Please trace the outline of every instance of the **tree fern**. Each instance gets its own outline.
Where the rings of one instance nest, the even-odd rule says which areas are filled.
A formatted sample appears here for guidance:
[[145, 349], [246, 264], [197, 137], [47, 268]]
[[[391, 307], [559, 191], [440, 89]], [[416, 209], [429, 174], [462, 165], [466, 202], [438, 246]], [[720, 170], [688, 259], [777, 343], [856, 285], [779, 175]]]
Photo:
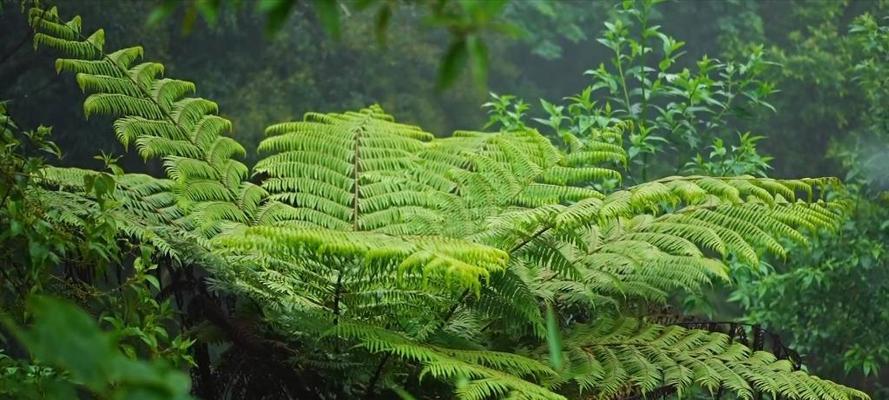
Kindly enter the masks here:
[[[779, 180], [749, 177], [671, 177], [615, 190], [628, 157], [623, 150], [621, 126], [582, 139], [566, 133], [557, 144], [531, 128], [491, 133], [465, 131], [441, 140], [417, 127], [397, 123], [378, 106], [347, 113], [307, 113], [303, 120], [271, 125], [258, 149], [263, 156], [251, 173], [258, 186], [246, 181], [251, 171], [236, 159], [246, 150], [226, 134], [232, 127], [211, 101], [188, 96], [196, 90], [192, 83], [162, 77], [163, 65], [144, 61], [139, 46], [105, 53], [103, 31], [82, 35], [79, 17], [63, 23], [55, 9], [31, 11], [35, 45], [54, 48], [66, 57], [57, 61], [57, 70], [76, 73], [77, 84], [89, 95], [84, 102], [85, 115], [112, 115], [117, 138], [126, 146], [133, 145], [144, 158], [162, 158], [166, 180], [138, 175], [118, 175], [124, 211], [137, 238], [151, 241], [163, 225], [202, 237], [214, 287], [248, 298], [260, 306], [268, 326], [309, 350], [293, 356], [296, 367], [322, 368], [361, 380], [365, 395], [372, 396], [381, 385], [405, 390], [427, 377], [454, 384], [457, 398], [561, 399], [566, 395], [593, 395], [602, 398], [651, 393], [665, 386], [682, 394], [695, 386], [711, 392], [727, 390], [744, 399], [762, 393], [799, 400], [868, 398], [862, 393], [792, 370], [789, 363], [731, 342], [722, 334], [653, 324], [626, 316], [633, 305], [662, 304], [677, 291], [699, 292], [714, 279], [729, 279], [729, 259], [755, 264], [765, 251], [784, 257], [783, 240], [803, 242], [813, 230], [832, 229], [840, 220], [845, 206], [822, 195], [837, 183], [829, 179]], [[46, 184], [78, 193], [85, 170], [48, 169]], [[543, 346], [556, 326], [545, 329], [541, 309], [572, 317], [561, 322], [565, 346]], [[563, 368], [547, 365], [552, 358], [567, 360]]]

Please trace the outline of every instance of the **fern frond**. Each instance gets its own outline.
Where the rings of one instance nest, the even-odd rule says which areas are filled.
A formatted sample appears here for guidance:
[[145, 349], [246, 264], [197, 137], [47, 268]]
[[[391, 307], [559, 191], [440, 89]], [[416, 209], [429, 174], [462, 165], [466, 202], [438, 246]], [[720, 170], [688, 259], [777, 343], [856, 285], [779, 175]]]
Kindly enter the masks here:
[[253, 253], [260, 257], [289, 260], [298, 263], [300, 259], [315, 260], [322, 262], [357, 263], [364, 271], [360, 274], [391, 274], [419, 272], [425, 279], [460, 288], [471, 288], [478, 292], [482, 280], [487, 280], [491, 273], [502, 270], [506, 261], [506, 254], [500, 250], [459, 240], [439, 237], [397, 237], [378, 233], [338, 231], [297, 227], [285, 227], [258, 226], [213, 239], [214, 243], [223, 252], [233, 254]]
[[727, 335], [675, 326], [663, 326], [630, 319], [604, 320], [591, 325], [578, 327], [567, 333], [564, 339], [565, 359], [569, 362], [567, 378], [583, 392], [592, 392], [599, 398], [612, 398], [630, 390], [644, 395], [660, 388], [667, 387], [679, 393], [687, 392], [692, 386], [698, 386], [712, 393], [722, 390], [732, 391], [738, 398], [753, 399], [756, 393], [778, 394], [787, 399], [868, 399], [862, 392], [816, 378], [801, 371], [794, 371], [789, 362], [777, 359], [769, 353], [752, 351], [741, 344], [732, 342]]
[[[243, 147], [233, 140], [221, 135], [231, 129], [231, 122], [216, 115], [218, 106], [209, 100], [187, 97], [195, 91], [195, 85], [191, 82], [161, 77], [164, 71], [163, 65], [149, 62], [135, 64], [143, 55], [142, 47], [130, 47], [108, 53], [104, 52], [104, 32], [99, 30], [87, 37], [81, 36], [79, 16], [67, 24], [58, 23], [57, 11], [33, 9], [30, 14], [32, 27], [37, 31], [34, 38], [35, 46], [52, 48], [67, 58], [57, 60], [56, 67], [59, 72], [74, 72], [80, 89], [89, 94], [84, 103], [85, 116], [104, 115], [115, 117], [114, 128], [119, 141], [126, 147], [134, 143], [141, 157], [167, 159], [167, 171], [179, 187], [172, 192], [185, 197], [177, 201], [189, 207], [189, 225], [202, 228], [205, 233], [220, 232], [224, 224], [245, 222], [251, 219], [235, 209], [243, 202], [238, 197], [242, 183], [247, 178], [247, 167], [233, 159], [245, 155]], [[202, 171], [194, 176], [194, 166], [201, 163], [215, 172]], [[219, 181], [221, 186], [208, 183], [210, 177]], [[218, 201], [227, 201], [230, 205], [219, 205]], [[183, 158], [192, 159], [192, 163], [183, 162]]]
[[[110, 213], [121, 235], [151, 245], [163, 255], [179, 260], [182, 256], [173, 243], [188, 236], [178, 223], [184, 212], [175, 205], [176, 199], [171, 193], [173, 182], [139, 174], [127, 174], [113, 177], [118, 187], [112, 194], [121, 205], [104, 212]], [[73, 168], [46, 167], [41, 172], [39, 179], [43, 185], [58, 188], [65, 191], [40, 190], [38, 196], [49, 211], [47, 215], [50, 220], [80, 229], [84, 227], [84, 218], [98, 214], [100, 209], [92, 195], [86, 192], [85, 177], [103, 174], [96, 171]]]
[[[270, 126], [267, 130], [268, 138], [260, 143], [259, 150], [271, 154], [256, 164], [255, 173], [267, 176], [262, 185], [270, 194], [270, 199], [293, 206], [287, 214], [294, 222], [325, 226], [350, 226], [354, 231], [377, 231], [406, 235], [431, 232], [430, 226], [444, 222], [440, 201], [448, 194], [436, 190], [427, 183], [434, 180], [420, 165], [415, 154], [425, 147], [433, 136], [414, 127], [393, 122], [378, 110], [368, 109], [356, 113], [322, 115], [307, 114], [304, 122], [292, 122]], [[280, 222], [284, 214], [278, 214], [276, 220]]]
[[548, 377], [557, 374], [552, 369], [535, 360], [509, 353], [444, 348], [415, 342], [399, 334], [378, 328], [357, 324], [340, 324], [335, 331], [339, 336], [356, 339], [367, 349], [375, 353], [381, 352], [390, 353], [404, 360], [419, 363], [423, 368], [419, 375], [421, 380], [426, 374], [441, 380], [455, 380], [459, 378], [468, 378], [470, 382], [456, 390], [457, 398], [471, 400], [504, 397], [527, 399], [564, 399], [566, 398], [537, 384], [527, 381], [522, 377]]

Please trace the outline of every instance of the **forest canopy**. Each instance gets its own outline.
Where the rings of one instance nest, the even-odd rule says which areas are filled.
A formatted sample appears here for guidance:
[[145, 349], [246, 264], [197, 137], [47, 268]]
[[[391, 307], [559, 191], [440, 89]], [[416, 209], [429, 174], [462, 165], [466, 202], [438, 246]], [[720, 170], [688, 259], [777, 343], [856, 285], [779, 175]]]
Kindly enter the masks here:
[[587, 399], [698, 398], [821, 400], [878, 399], [888, 396], [889, 310], [889, 4], [885, 1], [762, 2], [486, 0], [143, 1], [137, 2], [1, 0], [0, 38], [0, 397], [14, 399], [304, 399]]

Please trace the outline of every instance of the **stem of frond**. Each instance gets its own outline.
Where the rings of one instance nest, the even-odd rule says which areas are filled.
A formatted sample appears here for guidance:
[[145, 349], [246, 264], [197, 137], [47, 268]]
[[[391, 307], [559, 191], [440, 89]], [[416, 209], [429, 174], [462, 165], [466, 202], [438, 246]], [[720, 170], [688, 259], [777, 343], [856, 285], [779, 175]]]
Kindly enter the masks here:
[[363, 125], [357, 129], [356, 129], [354, 141], [353, 173], [354, 189], [353, 204], [352, 225], [353, 231], [357, 231], [358, 227], [360, 184], [360, 152], [361, 138], [363, 131]]
[[522, 241], [509, 250], [508, 254], [511, 254], [523, 247], [549, 230], [554, 227], [551, 225], [547, 225]]
[[337, 280], [335, 286], [334, 298], [333, 311], [334, 316], [333, 323], [334, 327], [338, 325], [340, 313], [340, 304], [342, 292], [342, 279], [343, 275], [342, 271], [338, 271], [337, 276]]
[[373, 375], [366, 388], [364, 398], [368, 400], [372, 398], [376, 384], [382, 375], [382, 372], [390, 358], [392, 353], [386, 353], [383, 357], [378, 365], [375, 370]]
[[[460, 299], [452, 305], [444, 316], [441, 321], [442, 326], [446, 324], [455, 314], [460, 305], [464, 303], [470, 294], [470, 289], [465, 289], [458, 298]], [[548, 225], [528, 237], [520, 243], [510, 249], [509, 254], [513, 253], [527, 244], [540, 236], [552, 228], [552, 225]]]
[[459, 300], [452, 305], [444, 316], [442, 320], [442, 325], [446, 324], [454, 315], [459, 307], [459, 305], [463, 303], [470, 293], [470, 289], [465, 289], [463, 293], [459, 296]]

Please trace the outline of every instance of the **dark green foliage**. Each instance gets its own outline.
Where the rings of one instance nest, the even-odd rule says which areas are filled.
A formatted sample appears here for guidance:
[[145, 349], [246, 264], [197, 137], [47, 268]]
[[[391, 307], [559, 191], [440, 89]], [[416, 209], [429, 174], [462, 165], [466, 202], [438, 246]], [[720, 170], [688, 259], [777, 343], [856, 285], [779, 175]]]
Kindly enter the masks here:
[[[159, 289], [156, 277], [151, 275], [149, 233], [128, 219], [128, 214], [119, 209], [118, 182], [113, 175], [99, 172], [69, 175], [60, 183], [54, 169], [46, 167], [42, 154], [61, 155], [57, 146], [49, 140], [50, 129], [42, 127], [22, 133], [0, 105], [3, 151], [0, 219], [3, 268], [2, 303], [4, 332], [0, 357], [0, 394], [7, 398], [73, 398], [76, 392], [88, 392], [101, 398], [187, 399], [190, 385], [187, 376], [172, 367], [172, 363], [188, 364], [192, 359], [187, 353], [192, 342], [179, 336], [172, 337], [166, 326], [172, 318], [170, 303], [153, 299]], [[116, 242], [128, 237], [143, 241], [142, 257], [133, 262], [132, 274], [125, 281], [104, 279], [104, 284], [92, 285], [88, 283], [124, 262], [126, 246]], [[66, 296], [87, 307], [101, 309], [101, 316], [91, 316], [72, 304], [38, 296], [38, 293]], [[52, 190], [55, 185], [82, 187], [82, 194]], [[108, 331], [102, 331], [96, 323], [97, 318]], [[135, 360], [140, 357], [151, 358], [151, 362]]]
[[[742, 302], [750, 320], [794, 337], [810, 368], [822, 368], [825, 373], [839, 378], [851, 372], [850, 381], [866, 383], [881, 380], [876, 371], [885, 359], [882, 355], [882, 329], [878, 328], [885, 302], [883, 279], [883, 235], [885, 175], [885, 131], [885, 79], [878, 78], [885, 67], [886, 30], [869, 14], [855, 18], [847, 37], [837, 34], [831, 29], [811, 29], [809, 39], [794, 33], [793, 40], [806, 44], [793, 55], [779, 54], [784, 64], [781, 69], [767, 70], [761, 58], [756, 67], [751, 64], [729, 68], [751, 71], [750, 82], [759, 82], [766, 88], [772, 87], [776, 70], [787, 76], [825, 74], [814, 83], [837, 90], [830, 95], [861, 96], [860, 102], [842, 102], [825, 98], [807, 104], [819, 104], [848, 118], [855, 116], [860, 126], [854, 133], [835, 142], [830, 159], [842, 161], [853, 197], [857, 199], [853, 219], [844, 225], [842, 235], [823, 237], [808, 245], [791, 245], [785, 258], [772, 261], [779, 271], [764, 267], [739, 266], [740, 287], [733, 297]], [[758, 153], [764, 137], [743, 133], [734, 142], [718, 129], [727, 123], [721, 120], [720, 101], [704, 101], [700, 120], [681, 120], [677, 130], [667, 130], [656, 146], [641, 147], [641, 135], [635, 154], [671, 150], [678, 153], [678, 160], [635, 158], [639, 166], [662, 171], [666, 168], [722, 176], [741, 174], [763, 175], [769, 169], [772, 158]], [[618, 73], [610, 73], [603, 68], [598, 73], [596, 83], [607, 87], [611, 81], [610, 97], [596, 97], [592, 86], [563, 105], [541, 101], [546, 117], [534, 120], [554, 128], [555, 133], [584, 131], [609, 122], [597, 102], [606, 101], [625, 110], [642, 110], [646, 107], [644, 83], [634, 95], [623, 96], [620, 71], [632, 69], [635, 57], [628, 56], [619, 63], [616, 58], [611, 65]], [[535, 111], [512, 95], [495, 95], [489, 104], [492, 123], [509, 128], [524, 127], [524, 119]], [[629, 36], [622, 26], [610, 25], [603, 42], [614, 49]], [[636, 125], [655, 127], [661, 126], [664, 110], [659, 113], [639, 114]], [[722, 74], [704, 87], [723, 88], [735, 85], [728, 76]], [[683, 134], [696, 141], [706, 138], [708, 130], [713, 138], [712, 145], [696, 150], [699, 145], [686, 142]], [[774, 120], [812, 117], [807, 110], [802, 115], [780, 111]], [[841, 9], [839, 3], [812, 13], [817, 19]], [[686, 306], [709, 308], [710, 315], [716, 312], [713, 305], [700, 304], [701, 299], [687, 299]], [[636, 22], [647, 23], [642, 17], [647, 8], [638, 7], [629, 9]], [[697, 89], [685, 86], [670, 93], [691, 98]], [[854, 82], [859, 91], [853, 94], [840, 81]], [[827, 163], [812, 158], [811, 163], [822, 167]], [[713, 126], [716, 130], [694, 128], [699, 123], [702, 127]], [[663, 57], [664, 66], [674, 62], [668, 57]], [[629, 49], [642, 47], [630, 40]], [[786, 146], [781, 152], [794, 151], [796, 147]], [[757, 97], [744, 93], [756, 105]], [[792, 158], [798, 159], [810, 156], [793, 154]], [[794, 11], [805, 11], [807, 7], [797, 6]], [[835, 70], [847, 70], [840, 78]], [[683, 159], [691, 156], [692, 160], [682, 165]], [[764, 54], [758, 46], [753, 54]], [[663, 41], [668, 44], [676, 39], [668, 38]], [[748, 13], [744, 18], [759, 18]], [[658, 78], [670, 75], [661, 71]], [[762, 124], [754, 119], [751, 125]], [[863, 379], [854, 377], [863, 373]]]
[[794, 347], [826, 373], [836, 376], [851, 372], [867, 377], [880, 375], [889, 358], [889, 350], [884, 341], [887, 295], [887, 230], [885, 201], [863, 199], [855, 206], [853, 219], [845, 223], [839, 236], [820, 237], [807, 248], [790, 248], [790, 262], [773, 263], [767, 276], [745, 278], [732, 297], [747, 309], [749, 320], [786, 333], [794, 339]]
[[[394, 8], [415, 6], [428, 12], [427, 22], [433, 26], [444, 28], [451, 35], [450, 43], [440, 62], [438, 81], [438, 88], [451, 87], [467, 67], [471, 67], [474, 82], [481, 87], [487, 84], [488, 54], [482, 36], [489, 31], [515, 34], [518, 28], [497, 18], [507, 4], [505, 0], [466, 1], [407, 1], [402, 3], [385, 0], [357, 0], [349, 1], [327, 0], [314, 0], [309, 3], [313, 12], [325, 31], [335, 39], [340, 37], [342, 23], [350, 17], [352, 12], [371, 12], [375, 14], [375, 28], [377, 40], [384, 46], [387, 42], [389, 26]], [[222, 13], [228, 8], [240, 8], [250, 3], [238, 0], [206, 1], [186, 4], [176, 0], [166, 0], [154, 10], [149, 18], [149, 23], [157, 23], [172, 14], [180, 6], [185, 6], [183, 28], [186, 32], [190, 32], [199, 14], [209, 25], [214, 26]], [[266, 34], [273, 35], [281, 31], [286, 21], [299, 9], [297, 0], [268, 0], [256, 3], [256, 10], [265, 17]]]
[[[33, 366], [13, 366], [6, 362], [0, 393], [18, 398], [75, 398], [75, 387], [81, 386], [98, 398], [117, 399], [166, 399], [185, 400], [191, 398], [188, 394], [190, 385], [187, 375], [171, 368], [163, 360], [151, 363], [130, 359], [121, 352], [114, 336], [99, 329], [93, 317], [71, 304], [45, 297], [32, 297], [29, 302], [28, 311], [34, 321], [26, 330], [7, 321], [7, 326], [38, 363]], [[27, 379], [38, 379], [37, 384], [28, 384]], [[34, 374], [35, 368], [43, 370]]]
[[[836, 2], [809, 9], [801, 7], [795, 11], [812, 24], [812, 28], [788, 35], [789, 45], [775, 51], [783, 65], [780, 77], [786, 93], [776, 105], [780, 108], [800, 104], [793, 118], [787, 113], [778, 113], [770, 122], [777, 140], [795, 142], [804, 137], [797, 132], [805, 132], [804, 149], [789, 167], [798, 169], [802, 165], [825, 169], [830, 168], [844, 175], [855, 201], [852, 217], [844, 224], [840, 235], [820, 238], [809, 247], [793, 247], [788, 260], [778, 260], [765, 268], [776, 270], [771, 276], [746, 278], [734, 296], [743, 305], [751, 320], [785, 333], [808, 359], [813, 370], [866, 387], [879, 396], [881, 386], [885, 390], [887, 356], [884, 342], [886, 298], [886, 184], [887, 124], [886, 105], [887, 31], [885, 18], [886, 4], [880, 1], [846, 5]], [[835, 136], [827, 131], [848, 132]], [[795, 102], [799, 97], [806, 97], [807, 102]], [[782, 129], [792, 123], [797, 129]]]
[[[671, 156], [682, 160], [689, 154], [701, 153], [706, 143], [717, 140], [716, 146], [723, 145], [719, 137], [728, 125], [761, 109], [775, 109], [765, 100], [774, 90], [773, 84], [762, 76], [767, 65], [761, 48], [753, 48], [743, 60], [725, 62], [705, 56], [695, 62], [694, 68], [683, 67], [684, 42], [661, 32], [660, 27], [652, 24], [651, 17], [659, 0], [624, 1], [618, 18], [605, 23], [605, 29], [598, 41], [611, 52], [608, 62], [583, 73], [592, 77], [592, 83], [580, 93], [569, 98], [570, 105], [559, 107], [542, 100], [542, 105], [549, 118], [537, 120], [558, 132], [564, 129], [582, 132], [588, 129], [599, 129], [618, 123], [630, 122], [627, 154], [632, 180], [645, 181], [651, 176], [671, 173]], [[663, 160], [660, 165], [655, 159]]]

